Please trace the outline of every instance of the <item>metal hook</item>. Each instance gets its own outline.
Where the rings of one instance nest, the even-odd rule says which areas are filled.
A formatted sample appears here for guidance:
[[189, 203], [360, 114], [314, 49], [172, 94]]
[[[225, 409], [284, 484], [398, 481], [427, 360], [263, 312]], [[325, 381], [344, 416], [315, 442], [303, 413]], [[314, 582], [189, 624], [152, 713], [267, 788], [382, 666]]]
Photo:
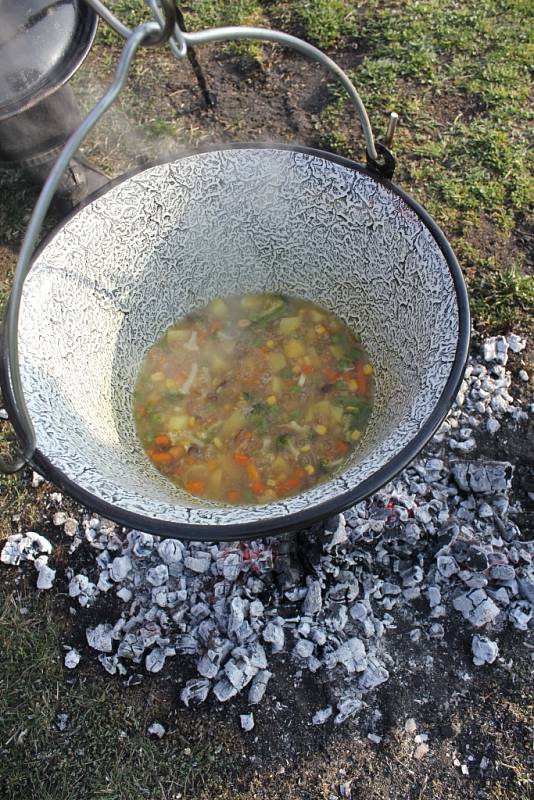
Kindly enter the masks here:
[[151, 2], [147, 0], [147, 3], [155, 15], [161, 27], [160, 33], [147, 38], [144, 43], [145, 46], [157, 46], [165, 43], [170, 40], [174, 33], [177, 22], [176, 5], [174, 0], [155, 0], [155, 2]]
[[[177, 22], [176, 6], [174, 0], [159, 0], [153, 3], [148, 0], [147, 3], [156, 17], [161, 30], [152, 35], [148, 36], [142, 44], [145, 46], [155, 46], [166, 43], [174, 33]], [[123, 24], [107, 7], [101, 0], [85, 0], [117, 33], [127, 39], [132, 34], [132, 30]]]
[[392, 144], [395, 133], [398, 125], [399, 119], [399, 115], [394, 111], [390, 113], [386, 133], [383, 139], [383, 143], [386, 148], [390, 149]]

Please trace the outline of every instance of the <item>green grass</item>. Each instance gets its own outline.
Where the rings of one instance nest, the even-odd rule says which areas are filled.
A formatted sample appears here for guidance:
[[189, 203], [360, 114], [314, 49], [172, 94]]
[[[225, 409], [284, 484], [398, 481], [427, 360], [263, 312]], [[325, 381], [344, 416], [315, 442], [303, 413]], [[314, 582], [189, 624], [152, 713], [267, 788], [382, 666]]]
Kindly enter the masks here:
[[[198, 2], [181, 6], [188, 30], [192, 31], [201, 29], [231, 25], [267, 26], [262, 7], [256, 0], [198, 0]], [[129, 27], [134, 27], [142, 21], [152, 18], [143, 0], [114, 0], [108, 4], [118, 18]], [[224, 53], [236, 56], [245, 56], [256, 60], [261, 63], [263, 59], [263, 47], [260, 42], [248, 40], [219, 45]], [[106, 25], [100, 24], [96, 42], [106, 45], [117, 45], [122, 43], [122, 38]]]
[[[417, 197], [443, 227], [460, 253], [476, 244], [479, 272], [483, 272], [495, 242], [509, 242], [520, 219], [532, 212], [534, 194], [532, 124], [534, 113], [528, 101], [531, 84], [529, 66], [534, 59], [534, 38], [528, 4], [522, 0], [466, 0], [460, 4], [452, 0], [429, 0], [425, 2], [368, 3], [358, 18], [356, 37], [365, 44], [365, 54], [351, 75], [366, 104], [379, 135], [385, 125], [386, 113], [395, 109], [401, 116], [401, 126], [393, 147], [398, 161], [397, 180]], [[489, 281], [471, 280], [474, 317], [489, 331], [515, 325], [533, 330], [526, 308], [532, 295], [532, 278], [523, 273], [525, 256], [517, 251], [513, 263], [495, 264]], [[334, 100], [321, 114], [318, 125], [324, 146], [343, 154], [360, 156], [360, 133], [344, 95], [337, 89]], [[493, 287], [507, 297], [508, 311], [490, 301]], [[353, 21], [343, 24], [340, 15], [336, 29], [338, 38], [354, 30]], [[487, 242], [480, 242], [479, 227], [492, 229]], [[316, 29], [309, 20], [308, 35], [317, 39]], [[331, 32], [320, 42], [324, 47], [332, 41]]]
[[[225, 745], [225, 733], [204, 731], [197, 718], [181, 725], [175, 718], [163, 740], [153, 740], [147, 736], [147, 727], [156, 719], [166, 722], [171, 713], [169, 694], [146, 686], [126, 689], [100, 672], [95, 676], [82, 665], [65, 679], [61, 645], [67, 622], [52, 598], [46, 595], [38, 597], [31, 591], [27, 594], [7, 593], [0, 615], [0, 645], [2, 653], [2, 690], [0, 694], [0, 743], [3, 750], [0, 762], [0, 796], [5, 800], [32, 797], [47, 800], [166, 800], [195, 796], [214, 772], [224, 780], [224, 760], [219, 757]], [[68, 727], [63, 733], [58, 730], [56, 720], [58, 712], [69, 713]], [[214, 761], [221, 761], [220, 768], [214, 770]]]
[[[469, 281], [475, 322], [488, 332], [516, 326], [523, 330], [533, 330], [527, 307], [532, 290], [532, 278], [525, 272], [526, 252], [512, 245], [503, 263], [495, 259], [495, 249], [502, 253], [513, 239], [518, 220], [531, 213], [534, 194], [530, 65], [534, 62], [534, 46], [529, 3], [524, 0], [437, 0], [352, 3], [347, 0], [297, 0], [281, 3], [264, 0], [201, 0], [184, 8], [189, 29], [235, 24], [275, 25], [303, 36], [326, 50], [356, 42], [361, 53], [350, 74], [361, 93], [378, 135], [384, 130], [389, 110], [397, 110], [402, 122], [393, 148], [398, 161], [396, 180], [417, 198], [442, 226], [458, 254]], [[128, 90], [119, 107], [130, 123], [136, 114], [146, 158], [170, 148], [174, 140], [196, 141], [199, 131], [187, 131], [163, 112], [153, 118], [147, 116], [144, 101], [137, 100], [138, 88], [151, 79], [145, 68], [146, 55], [141, 54], [132, 71], [133, 91]], [[361, 159], [362, 139], [359, 127], [343, 93], [335, 88], [334, 99], [317, 118], [318, 138], [324, 148]], [[242, 42], [220, 47], [227, 56], [264, 61], [264, 47], [258, 42]], [[128, 132], [133, 126], [118, 119], [107, 127], [118, 142], [117, 153], [140, 148]], [[143, 0], [116, 0], [112, 7], [130, 26], [143, 17]], [[491, 301], [494, 287], [508, 298], [502, 306]], [[118, 37], [101, 26], [102, 42], [116, 42]]]
[[[142, 22], [153, 18], [149, 8], [142, 0], [107, 0], [106, 4], [108, 7], [121, 22], [131, 28], [134, 28]], [[96, 44], [106, 45], [121, 44], [123, 41], [122, 37], [118, 34], [107, 24], [100, 20], [96, 40]]]
[[473, 311], [478, 321], [484, 325], [496, 327], [500, 330], [509, 330], [519, 323], [521, 328], [526, 329], [532, 324], [532, 317], [534, 306], [534, 279], [516, 266], [499, 270], [493, 261], [481, 262], [481, 268], [476, 277], [471, 280], [470, 285]]
[[337, 44], [344, 35], [355, 34], [357, 27], [357, 4], [342, 0], [298, 0], [291, 4], [292, 15], [298, 26], [302, 28], [307, 38], [319, 47], [327, 49]]

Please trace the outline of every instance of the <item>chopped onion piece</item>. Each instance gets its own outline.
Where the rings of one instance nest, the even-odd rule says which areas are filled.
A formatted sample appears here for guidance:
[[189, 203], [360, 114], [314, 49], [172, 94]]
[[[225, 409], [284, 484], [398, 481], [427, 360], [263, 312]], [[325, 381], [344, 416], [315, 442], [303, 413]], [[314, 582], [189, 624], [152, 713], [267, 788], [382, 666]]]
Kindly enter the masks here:
[[189, 393], [196, 378], [198, 371], [198, 365], [195, 361], [192, 366], [188, 377], [184, 383], [180, 388], [180, 392], [183, 394], [187, 394]]
[[196, 330], [191, 333], [189, 340], [184, 344], [184, 348], [190, 351], [198, 351], [199, 349], [197, 341], [197, 332]]

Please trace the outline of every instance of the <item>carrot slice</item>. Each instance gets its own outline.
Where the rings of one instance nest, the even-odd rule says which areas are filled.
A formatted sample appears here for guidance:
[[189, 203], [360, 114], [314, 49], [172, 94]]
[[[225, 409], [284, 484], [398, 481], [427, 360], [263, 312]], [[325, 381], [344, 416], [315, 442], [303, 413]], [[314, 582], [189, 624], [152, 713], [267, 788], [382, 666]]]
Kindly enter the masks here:
[[366, 375], [363, 370], [364, 365], [362, 362], [358, 362], [355, 369], [356, 375], [356, 379], [358, 386], [357, 393], [364, 396], [367, 396], [369, 391], [369, 376]]
[[314, 370], [314, 367], [311, 365], [305, 364], [302, 368], [302, 372], [306, 375], [307, 375], [311, 374]]
[[163, 465], [170, 464], [173, 459], [170, 453], [164, 451], [162, 452], [154, 452], [151, 457], [153, 462], [159, 465]]
[[239, 502], [241, 498], [240, 492], [236, 490], [229, 490], [226, 495], [229, 502]]
[[249, 456], [239, 452], [235, 452], [233, 456], [233, 460], [236, 464], [243, 465], [247, 465], [250, 460]]
[[253, 481], [250, 485], [253, 492], [258, 495], [262, 494], [265, 492], [266, 488], [265, 484], [264, 484], [260, 481]]
[[330, 368], [327, 368], [324, 373], [326, 378], [329, 382], [334, 382], [340, 377], [340, 373]]
[[335, 447], [338, 452], [344, 454], [348, 452], [350, 448], [349, 447], [348, 443], [342, 440], [339, 440], [335, 442]]
[[184, 448], [180, 445], [176, 445], [172, 447], [171, 447], [168, 452], [174, 458], [172, 459], [177, 459], [181, 458], [184, 454], [185, 452]]
[[255, 464], [249, 460], [246, 466], [248, 476], [250, 481], [253, 482], [259, 481], [260, 476], [257, 468]]
[[204, 492], [205, 488], [204, 482], [199, 480], [190, 481], [185, 484], [185, 489], [189, 492], [193, 494], [201, 494]]
[[279, 482], [276, 487], [278, 492], [284, 494], [289, 492], [294, 491], [299, 489], [302, 483], [304, 471], [299, 470], [291, 477]]
[[169, 448], [171, 446], [171, 442], [168, 436], [164, 434], [160, 434], [154, 438], [154, 444], [160, 448], [165, 449]]

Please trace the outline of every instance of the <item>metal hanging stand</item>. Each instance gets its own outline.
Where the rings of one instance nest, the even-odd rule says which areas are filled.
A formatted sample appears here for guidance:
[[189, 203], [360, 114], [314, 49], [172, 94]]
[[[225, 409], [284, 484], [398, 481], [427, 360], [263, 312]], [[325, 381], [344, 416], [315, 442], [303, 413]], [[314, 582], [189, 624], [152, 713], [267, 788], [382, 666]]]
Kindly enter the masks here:
[[188, 48], [209, 43], [246, 39], [265, 41], [287, 46], [318, 62], [337, 79], [346, 91], [356, 109], [364, 135], [368, 168], [380, 177], [391, 178], [395, 167], [395, 160], [389, 149], [399, 116], [392, 112], [384, 143], [375, 141], [370, 121], [360, 96], [346, 73], [330, 58], [316, 47], [296, 37], [277, 30], [243, 26], [214, 28], [195, 32], [182, 31], [177, 22], [177, 10], [174, 0], [145, 0], [155, 18], [132, 29], [128, 28], [99, 0], [85, 0], [119, 35], [126, 39], [111, 85], [66, 143], [46, 180], [31, 217], [21, 248], [5, 318], [3, 333], [3, 349], [1, 366], [6, 407], [17, 412], [11, 415], [20, 445], [20, 452], [10, 460], [0, 457], [0, 471], [8, 474], [15, 473], [31, 462], [36, 449], [35, 432], [28, 411], [23, 392], [18, 355], [18, 319], [23, 288], [45, 217], [65, 169], [86, 137], [115, 100], [125, 85], [134, 56], [140, 46], [158, 46], [168, 43], [175, 57], [181, 60], [188, 54]]

